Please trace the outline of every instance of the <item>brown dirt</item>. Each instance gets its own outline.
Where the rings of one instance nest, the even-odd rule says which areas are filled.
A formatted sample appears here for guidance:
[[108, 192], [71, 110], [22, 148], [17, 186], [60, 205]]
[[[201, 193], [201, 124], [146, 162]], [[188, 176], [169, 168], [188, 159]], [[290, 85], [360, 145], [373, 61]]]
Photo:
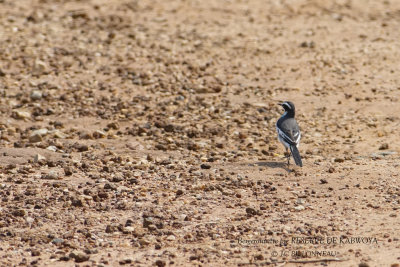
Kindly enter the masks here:
[[[157, 0], [132, 1], [2, 0], [0, 4], [0, 88], [1, 174], [0, 265], [79, 266], [165, 266], [246, 266], [250, 265], [295, 266], [400, 266], [400, 224], [398, 218], [400, 199], [399, 171], [400, 89], [399, 76], [400, 2], [391, 0], [284, 1], [238, 0], [205, 1]], [[304, 168], [286, 167], [282, 146], [276, 139], [275, 122], [283, 111], [276, 105], [279, 100], [292, 100], [297, 106], [297, 116], [303, 135], [300, 149], [304, 162]], [[297, 244], [294, 238], [320, 238], [325, 244]], [[288, 241], [280, 244], [247, 244], [251, 240]], [[292, 255], [295, 251], [329, 253], [336, 255]], [[373, 238], [370, 244], [357, 243], [358, 237]], [[337, 237], [335, 244], [325, 243]]]

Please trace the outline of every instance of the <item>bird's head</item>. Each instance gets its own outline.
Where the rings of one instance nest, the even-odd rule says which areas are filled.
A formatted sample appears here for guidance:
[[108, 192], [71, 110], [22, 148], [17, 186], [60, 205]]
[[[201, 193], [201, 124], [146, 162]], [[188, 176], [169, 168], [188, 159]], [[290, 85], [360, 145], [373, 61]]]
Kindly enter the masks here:
[[289, 101], [285, 101], [278, 104], [283, 107], [286, 112], [293, 112], [294, 114], [295, 110], [295, 107], [293, 103]]

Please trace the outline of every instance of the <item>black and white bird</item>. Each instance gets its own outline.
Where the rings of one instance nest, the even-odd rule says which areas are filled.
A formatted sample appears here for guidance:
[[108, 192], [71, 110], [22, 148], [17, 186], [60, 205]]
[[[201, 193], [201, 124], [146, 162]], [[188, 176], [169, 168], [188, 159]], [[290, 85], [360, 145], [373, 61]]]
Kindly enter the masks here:
[[[295, 118], [295, 107], [293, 103], [289, 101], [286, 101], [279, 104], [284, 108], [285, 112], [276, 123], [276, 127], [278, 134], [278, 140], [285, 146], [288, 159], [288, 164], [289, 166], [290, 158], [290, 154], [292, 155], [296, 164], [302, 168], [302, 162], [300, 154], [298, 148], [300, 141], [301, 137], [301, 133], [299, 127]], [[288, 149], [290, 149], [290, 153], [288, 153]]]

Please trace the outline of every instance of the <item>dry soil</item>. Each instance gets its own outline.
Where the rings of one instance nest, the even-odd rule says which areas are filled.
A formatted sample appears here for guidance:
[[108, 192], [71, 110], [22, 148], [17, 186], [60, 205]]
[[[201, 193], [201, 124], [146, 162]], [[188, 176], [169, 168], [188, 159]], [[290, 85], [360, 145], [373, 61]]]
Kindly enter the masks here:
[[[0, 265], [5, 266], [17, 265], [60, 266], [322, 266], [400, 266], [400, 225], [398, 214], [400, 199], [399, 167], [400, 93], [399, 73], [400, 43], [400, 1], [346, 0], [325, 1], [321, 0], [168, 0], [80, 0], [0, 0], [0, 213]], [[296, 117], [303, 133], [300, 149], [304, 164], [302, 168], [286, 164], [283, 147], [276, 139], [275, 122], [284, 111], [276, 104], [282, 100], [292, 100], [296, 106]]]

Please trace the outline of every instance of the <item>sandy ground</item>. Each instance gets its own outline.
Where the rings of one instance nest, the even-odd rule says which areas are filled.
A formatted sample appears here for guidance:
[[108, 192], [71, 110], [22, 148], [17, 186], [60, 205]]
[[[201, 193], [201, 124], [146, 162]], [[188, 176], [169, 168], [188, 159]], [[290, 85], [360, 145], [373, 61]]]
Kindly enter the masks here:
[[[317, 0], [268, 1], [254, 0], [146, 0], [140, 1], [1, 0], [0, 5], [0, 195], [0, 265], [77, 266], [365, 266], [400, 266], [400, 225], [398, 214], [400, 199], [399, 163], [400, 97], [399, 67], [400, 49], [400, 1], [344, 0], [329, 1]], [[281, 100], [292, 100], [296, 106], [296, 116], [302, 131], [301, 153], [305, 167], [287, 166], [283, 157], [284, 148], [276, 139], [275, 122], [284, 111], [276, 104]]]

